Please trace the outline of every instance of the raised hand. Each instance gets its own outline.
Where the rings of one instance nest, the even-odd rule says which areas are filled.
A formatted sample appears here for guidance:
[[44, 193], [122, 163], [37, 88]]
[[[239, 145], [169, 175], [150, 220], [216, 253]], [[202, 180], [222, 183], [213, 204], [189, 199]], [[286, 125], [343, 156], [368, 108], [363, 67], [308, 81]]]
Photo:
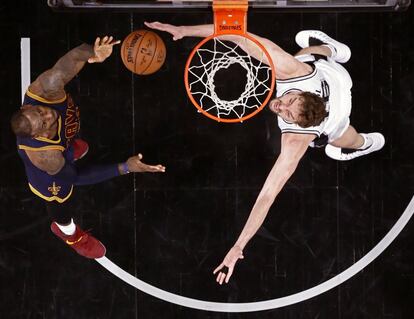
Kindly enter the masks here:
[[148, 165], [142, 162], [141, 161], [143, 157], [143, 155], [142, 154], [138, 154], [138, 155], [130, 157], [126, 162], [127, 165], [130, 172], [165, 172], [165, 168], [164, 166], [159, 164], [157, 165]]
[[114, 41], [112, 36], [106, 36], [103, 38], [97, 37], [94, 44], [94, 50], [95, 56], [88, 59], [89, 64], [90, 63], [98, 63], [102, 62], [111, 55], [113, 50], [113, 46], [120, 43], [121, 42], [120, 40]]
[[182, 27], [172, 25], [158, 22], [144, 22], [145, 25], [150, 28], [170, 33], [173, 37], [174, 41], [178, 40], [184, 37], [185, 35]]
[[222, 285], [223, 281], [228, 284], [230, 278], [232, 275], [235, 265], [238, 260], [238, 259], [242, 259], [244, 258], [242, 250], [239, 246], [233, 246], [230, 250], [225, 257], [223, 261], [213, 272], [213, 274], [214, 274], [218, 273], [216, 278], [216, 282]]

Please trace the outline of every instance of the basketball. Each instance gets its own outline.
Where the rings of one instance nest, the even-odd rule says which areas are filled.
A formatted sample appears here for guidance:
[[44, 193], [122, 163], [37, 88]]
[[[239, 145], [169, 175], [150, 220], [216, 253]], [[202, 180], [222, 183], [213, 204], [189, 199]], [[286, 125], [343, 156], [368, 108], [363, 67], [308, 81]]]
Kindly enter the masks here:
[[162, 39], [154, 32], [147, 30], [136, 30], [129, 34], [122, 43], [121, 50], [121, 57], [123, 62], [127, 69], [136, 74], [141, 75], [146, 75], [151, 74], [159, 70], [165, 61], [166, 55], [166, 48]]

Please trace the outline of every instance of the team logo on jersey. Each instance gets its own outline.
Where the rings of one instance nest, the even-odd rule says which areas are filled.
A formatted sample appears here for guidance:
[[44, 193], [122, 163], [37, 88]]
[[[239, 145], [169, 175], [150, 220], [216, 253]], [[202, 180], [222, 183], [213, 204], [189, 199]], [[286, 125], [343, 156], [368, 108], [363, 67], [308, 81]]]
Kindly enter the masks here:
[[68, 142], [78, 133], [79, 129], [79, 111], [78, 107], [76, 107], [71, 97], [69, 96], [68, 95], [67, 107], [66, 111], [65, 124], [65, 136], [68, 141]]
[[56, 185], [54, 181], [52, 185], [53, 186], [48, 187], [48, 191], [52, 193], [54, 196], [58, 195], [59, 191], [60, 193], [61, 187]]
[[324, 80], [322, 80], [321, 85], [322, 93], [322, 97], [325, 101], [326, 103], [329, 99], [330, 93], [329, 84]]

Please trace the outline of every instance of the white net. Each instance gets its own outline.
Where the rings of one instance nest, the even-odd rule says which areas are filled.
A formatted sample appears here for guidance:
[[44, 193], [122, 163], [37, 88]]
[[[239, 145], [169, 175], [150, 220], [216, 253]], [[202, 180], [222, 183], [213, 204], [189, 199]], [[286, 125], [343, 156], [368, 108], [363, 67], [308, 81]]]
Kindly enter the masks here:
[[[188, 87], [191, 94], [202, 110], [220, 119], [239, 119], [241, 120], [249, 114], [258, 110], [262, 105], [271, 90], [272, 78], [272, 68], [263, 61], [267, 61], [265, 53], [256, 45], [260, 54], [257, 54], [255, 59], [240, 48], [239, 44], [227, 41], [223, 41], [217, 38], [213, 38], [197, 50], [188, 69]], [[228, 92], [235, 88], [233, 83], [241, 83], [241, 94], [234, 98], [235, 92]], [[233, 73], [235, 64], [241, 69], [245, 76]], [[221, 87], [221, 94], [217, 93], [217, 87]], [[232, 98], [227, 98], [232, 95]]]

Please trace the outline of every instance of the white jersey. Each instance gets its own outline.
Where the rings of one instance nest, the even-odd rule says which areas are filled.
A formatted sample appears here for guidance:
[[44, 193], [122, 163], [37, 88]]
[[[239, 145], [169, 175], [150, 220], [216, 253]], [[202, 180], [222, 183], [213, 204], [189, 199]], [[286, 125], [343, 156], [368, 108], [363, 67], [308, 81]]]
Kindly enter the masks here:
[[314, 66], [313, 72], [305, 76], [284, 80], [277, 80], [276, 84], [276, 95], [279, 97], [293, 91], [307, 91], [315, 94], [325, 99], [328, 115], [320, 125], [304, 128], [294, 123], [287, 122], [278, 116], [278, 124], [283, 134], [287, 132], [305, 134], [313, 134], [319, 136], [324, 135], [328, 136], [328, 140], [332, 141], [342, 136], [350, 124], [349, 118], [351, 110], [351, 93], [352, 81], [347, 71], [341, 65], [329, 58], [325, 59], [316, 60], [313, 55], [302, 55], [294, 57], [302, 62], [312, 62]]

